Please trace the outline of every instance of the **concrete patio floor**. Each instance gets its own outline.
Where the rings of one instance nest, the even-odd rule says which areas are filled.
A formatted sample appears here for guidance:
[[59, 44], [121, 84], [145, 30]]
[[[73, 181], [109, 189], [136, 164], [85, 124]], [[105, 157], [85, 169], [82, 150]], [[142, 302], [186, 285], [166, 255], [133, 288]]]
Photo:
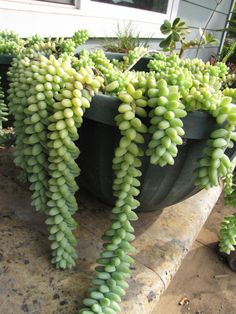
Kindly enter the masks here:
[[[22, 185], [16, 178], [18, 170], [13, 166], [11, 150], [0, 150], [0, 313], [7, 314], [29, 313], [36, 314], [74, 314], [81, 304], [93, 275], [94, 263], [102, 245], [100, 238], [109, 223], [109, 208], [84, 191], [80, 191], [78, 201], [80, 210], [76, 216], [79, 226], [77, 233], [78, 237], [78, 251], [79, 255], [75, 269], [67, 271], [56, 270], [50, 263], [50, 250], [47, 238], [47, 230], [44, 224], [45, 216], [35, 213], [30, 204], [30, 194], [26, 186]], [[192, 245], [215, 204], [221, 192], [221, 186], [207, 191], [203, 191], [183, 202], [167, 208], [160, 212], [144, 213], [139, 215], [140, 219], [135, 223], [136, 237], [134, 244], [137, 250], [134, 256], [135, 260], [130, 281], [130, 288], [122, 303], [122, 314], [150, 314], [156, 306], [160, 296], [166, 289]], [[172, 313], [162, 312], [166, 314]]]
[[199, 234], [190, 251], [185, 258], [175, 276], [167, 289], [160, 298], [158, 303], [152, 314], [236, 314], [236, 273], [231, 270], [225, 260], [219, 256], [217, 248], [220, 224], [224, 216], [234, 213], [236, 209], [224, 205], [223, 198], [222, 194]]

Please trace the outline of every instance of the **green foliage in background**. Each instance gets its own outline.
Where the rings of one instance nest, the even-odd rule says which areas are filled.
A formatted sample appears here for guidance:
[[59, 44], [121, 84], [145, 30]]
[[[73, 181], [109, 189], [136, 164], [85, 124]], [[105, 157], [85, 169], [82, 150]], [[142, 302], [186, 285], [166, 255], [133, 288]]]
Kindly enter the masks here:
[[220, 58], [223, 62], [230, 62], [236, 64], [236, 53], [235, 55], [236, 49], [236, 4], [233, 9], [231, 17], [228, 21], [229, 24], [228, 27], [223, 30], [227, 32], [227, 34], [226, 39], [224, 44], [222, 52]]
[[148, 48], [149, 44], [148, 41], [151, 39], [142, 39], [140, 35], [140, 31], [137, 31], [135, 27], [131, 24], [133, 23], [129, 23], [126, 25], [122, 26], [118, 24], [117, 29], [115, 34], [115, 38], [106, 38], [103, 46], [106, 51], [115, 52], [126, 53], [133, 50], [137, 47], [141, 47]]
[[160, 42], [160, 47], [165, 51], [175, 51], [178, 47], [177, 48], [178, 43], [180, 45], [179, 50], [180, 48], [179, 57], [182, 57], [183, 54], [187, 49], [192, 48], [199, 46], [203, 47], [207, 44], [215, 44], [218, 42], [211, 33], [203, 34], [202, 34], [200, 39], [197, 39], [186, 41], [186, 37], [190, 32], [190, 30], [186, 23], [178, 17], [172, 22], [172, 24], [167, 20], [165, 20], [160, 29], [163, 35], [168, 35], [168, 36]]

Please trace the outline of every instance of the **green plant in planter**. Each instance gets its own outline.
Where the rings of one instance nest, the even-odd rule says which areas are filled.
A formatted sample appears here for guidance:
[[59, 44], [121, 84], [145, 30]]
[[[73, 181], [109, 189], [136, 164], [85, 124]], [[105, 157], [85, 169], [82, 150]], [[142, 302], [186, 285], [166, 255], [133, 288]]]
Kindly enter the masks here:
[[[136, 186], [133, 190], [130, 167], [131, 167], [133, 175], [140, 176], [140, 172], [133, 166], [141, 166], [141, 162], [136, 159], [144, 153], [138, 146], [144, 142], [142, 133], [146, 131], [141, 119], [148, 115], [147, 108], [151, 109], [149, 113], [151, 126], [148, 131], [152, 134], [147, 153], [150, 157], [150, 162], [162, 166], [168, 164], [172, 165], [178, 152], [177, 145], [181, 145], [184, 132], [182, 128], [183, 124], [181, 120], [186, 114], [186, 107], [190, 110], [203, 110], [211, 112], [219, 119], [222, 106], [229, 113], [230, 119], [227, 130], [220, 129], [212, 133], [206, 151], [206, 156], [199, 163], [197, 184], [207, 188], [218, 184], [218, 176], [224, 177], [231, 170], [229, 158], [224, 154], [226, 147], [231, 145], [230, 141], [235, 139], [234, 126], [236, 121], [232, 122], [235, 106], [230, 104], [230, 98], [225, 97], [219, 92], [217, 99], [212, 88], [219, 88], [221, 77], [225, 74], [222, 63], [215, 71], [210, 67], [202, 73], [203, 64], [194, 59], [194, 62], [188, 61], [188, 65], [195, 68], [195, 74], [187, 70], [187, 62], [181, 62], [177, 56], [164, 57], [160, 55], [161, 61], [157, 59], [150, 63], [150, 69], [162, 61], [162, 68], [156, 67], [156, 71], [148, 73], [137, 73], [125, 87], [126, 92], [118, 92], [121, 103], [116, 121], [122, 136], [113, 161], [113, 167], [116, 175], [113, 187], [114, 195], [118, 198], [112, 212], [113, 225], [104, 233], [105, 245], [98, 261], [97, 274], [93, 282], [93, 286], [89, 293], [89, 297], [84, 300], [85, 308], [79, 312], [84, 313], [115, 313], [119, 308], [118, 303], [125, 292], [123, 288], [125, 287], [124, 281], [129, 275], [129, 267], [131, 260], [124, 259], [125, 253], [134, 249], [126, 243], [127, 238], [123, 238], [127, 227], [128, 216], [131, 212], [133, 203], [132, 198], [138, 195], [140, 182], [135, 179]], [[112, 85], [115, 90], [119, 90], [116, 81], [109, 82], [109, 92]], [[195, 108], [190, 104], [195, 99]], [[201, 89], [202, 94], [196, 92]], [[227, 141], [222, 137], [227, 136]], [[132, 228], [127, 230], [132, 233]], [[197, 76], [199, 81], [195, 81]], [[138, 218], [134, 215], [133, 219]]]
[[[44, 38], [36, 34], [31, 37], [23, 39], [18, 36], [20, 35], [13, 31], [0, 31], [0, 54], [7, 55], [6, 57], [9, 58], [9, 63], [5, 64], [3, 69], [1, 68], [5, 79], [3, 83], [5, 89], [7, 85], [7, 80], [5, 76], [7, 69], [5, 66], [9, 65], [11, 61], [10, 57], [17, 55], [22, 55], [33, 56], [36, 52], [41, 53], [48, 56], [52, 54], [58, 56], [64, 54], [74, 56], [78, 47], [83, 44], [89, 39], [89, 35], [87, 30], [82, 29], [75, 32], [71, 38], [63, 39], [65, 38]], [[6, 132], [1, 131], [1, 144], [11, 145], [14, 144], [15, 136], [9, 128]], [[1, 93], [3, 92], [1, 89]], [[1, 87], [1, 81], [0, 84]], [[5, 92], [6, 95], [6, 89]]]
[[109, 38], [105, 39], [105, 43], [102, 47], [107, 51], [114, 52], [127, 53], [134, 50], [135, 48], [140, 47], [148, 48], [149, 46], [148, 40], [141, 40], [140, 34], [141, 33], [136, 30], [132, 24], [133, 23], [128, 23], [128, 24], [122, 27], [118, 24], [117, 26], [117, 30], [115, 35], [115, 39], [113, 38]]
[[106, 38], [103, 47], [105, 51], [109, 54], [113, 53], [124, 54], [123, 58], [119, 61], [115, 58], [111, 61], [115, 66], [120, 68], [123, 71], [127, 70], [131, 65], [137, 63], [138, 59], [145, 55], [149, 46], [150, 35], [148, 39], [141, 38], [140, 34], [130, 22], [122, 27], [118, 24], [115, 38]]
[[8, 146], [12, 146], [10, 145], [14, 144], [14, 134], [9, 130], [5, 130], [3, 127], [3, 123], [7, 121], [8, 119], [8, 109], [4, 99], [4, 93], [1, 87], [1, 76], [0, 78], [0, 145]]
[[[235, 214], [224, 217], [220, 227], [219, 242], [219, 246], [220, 252], [225, 253], [229, 255], [231, 252], [235, 250], [236, 240], [236, 218]], [[236, 184], [236, 174], [234, 171], [234, 174], [230, 173], [226, 176], [225, 180], [224, 195], [224, 200], [226, 205], [236, 208], [236, 188], [235, 190]], [[232, 102], [236, 104], [236, 89], [234, 88], [227, 88], [222, 91], [224, 95], [232, 97]]]
[[68, 55], [69, 51], [74, 56], [75, 49], [79, 46], [83, 44], [89, 39], [89, 35], [87, 30], [82, 29], [75, 32], [71, 38], [63, 39], [65, 38], [54, 38], [56, 39], [48, 38], [44, 38], [36, 34], [31, 37], [24, 39], [20, 38], [19, 34], [14, 31], [0, 31], [0, 54], [12, 55], [16, 55], [20, 52], [25, 48], [30, 48], [37, 51], [42, 50], [48, 49], [53, 49], [54, 52], [59, 51], [61, 55], [61, 53], [66, 52]]
[[179, 42], [180, 48], [179, 57], [183, 57], [182, 56], [185, 50], [198, 46], [204, 47], [207, 44], [215, 44], [218, 42], [216, 38], [215, 39], [211, 33], [208, 33], [200, 36], [202, 37], [198, 41], [198, 39], [187, 41], [185, 39], [186, 35], [190, 34], [190, 30], [186, 23], [178, 17], [173, 21], [172, 25], [168, 20], [165, 20], [160, 29], [163, 34], [168, 36], [160, 42], [160, 47], [165, 51], [172, 51], [176, 50], [176, 46]]
[[24, 45], [25, 41], [19, 37], [19, 36], [16, 32], [7, 30], [5, 31], [0, 31], [0, 54], [12, 55], [16, 55]]
[[[224, 217], [222, 224], [221, 222], [220, 235], [220, 241], [219, 245], [220, 251], [221, 252], [228, 254], [235, 250], [236, 240], [236, 215], [234, 214], [229, 216]], [[235, 194], [231, 196], [235, 198]]]
[[9, 94], [9, 105], [15, 117], [15, 131], [17, 135], [15, 158], [15, 163], [23, 168], [23, 175], [30, 183], [30, 189], [32, 193], [32, 205], [39, 211], [45, 211], [49, 217], [46, 222], [49, 226], [49, 238], [52, 242], [53, 258], [52, 262], [61, 268], [69, 268], [75, 265], [74, 260], [76, 256], [75, 248], [76, 240], [72, 232], [77, 224], [71, 215], [78, 209], [74, 194], [78, 188], [73, 178], [79, 174], [79, 169], [74, 160], [78, 157], [79, 150], [73, 142], [78, 138], [77, 128], [79, 128], [82, 122], [83, 111], [89, 106], [91, 95], [100, 85], [100, 80], [93, 77], [93, 71], [89, 68], [81, 68], [78, 73], [71, 67], [70, 60], [56, 59], [52, 57], [48, 58], [36, 55], [33, 59], [25, 57], [13, 63], [9, 76], [11, 80]]
[[5, 121], [7, 121], [8, 111], [7, 105], [5, 103], [4, 98], [4, 94], [1, 87], [1, 76], [0, 79], [0, 131], [2, 131], [2, 126], [3, 128], [2, 123]]
[[[219, 248], [220, 252], [225, 253], [229, 255], [231, 252], [235, 250], [236, 240], [236, 214], [225, 216], [221, 224], [220, 229], [220, 235]], [[224, 200], [226, 205], [236, 208], [236, 174], [234, 171], [234, 174], [230, 173], [226, 176], [225, 180], [224, 195]]]
[[[208, 112], [215, 118], [220, 128], [211, 133], [202, 157], [196, 170], [196, 184], [203, 188], [209, 188], [218, 184], [220, 178], [226, 181], [232, 172], [230, 161], [225, 152], [236, 139], [234, 130], [236, 123], [236, 105], [231, 104], [231, 98], [221, 92], [222, 78], [227, 74], [227, 67], [221, 63], [212, 66], [199, 60], [182, 60], [175, 54], [167, 56], [162, 53], [156, 54], [149, 64], [150, 72], [122, 71], [120, 67], [109, 61], [101, 51], [88, 52], [84, 51], [79, 58], [71, 56], [70, 45], [62, 52], [46, 46], [46, 51], [40, 48], [36, 51], [30, 48], [23, 51], [21, 55], [14, 60], [9, 74], [10, 84], [9, 106], [15, 117], [16, 146], [15, 163], [22, 168], [24, 178], [29, 182], [32, 193], [32, 205], [39, 211], [43, 211], [48, 215], [49, 235], [53, 256], [52, 261], [59, 268], [69, 268], [75, 265], [76, 253], [76, 239], [74, 233], [76, 225], [73, 215], [77, 209], [75, 194], [78, 188], [75, 179], [79, 174], [79, 168], [75, 161], [80, 153], [74, 142], [78, 139], [78, 131], [82, 124], [84, 112], [88, 108], [95, 93], [103, 93], [119, 97], [120, 103], [115, 120], [121, 136], [118, 146], [115, 151], [112, 166], [114, 172], [113, 193], [116, 201], [111, 214], [111, 225], [105, 232], [103, 249], [97, 262], [96, 275], [87, 297], [83, 302], [85, 307], [78, 312], [85, 314], [97, 313], [114, 314], [120, 310], [119, 303], [128, 285], [127, 280], [130, 275], [130, 267], [134, 260], [128, 255], [135, 250], [131, 243], [135, 237], [131, 221], [138, 219], [135, 209], [140, 205], [136, 198], [140, 192], [141, 158], [144, 154], [150, 156], [150, 163], [161, 166], [172, 165], [178, 153], [178, 146], [183, 144], [182, 138], [184, 134], [182, 118], [189, 112], [199, 110]], [[143, 150], [144, 134], [149, 134], [150, 138], [147, 151]], [[50, 49], [53, 56], [46, 56]]]

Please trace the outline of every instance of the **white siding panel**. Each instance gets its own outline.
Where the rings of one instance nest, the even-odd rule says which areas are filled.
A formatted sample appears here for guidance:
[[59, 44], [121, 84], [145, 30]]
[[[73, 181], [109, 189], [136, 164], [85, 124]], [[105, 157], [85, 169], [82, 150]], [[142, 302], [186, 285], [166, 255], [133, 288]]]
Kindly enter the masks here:
[[197, 55], [197, 49], [190, 49], [184, 53], [183, 58], [196, 58], [196, 57], [201, 59], [206, 62], [207, 61], [209, 61], [211, 55], [212, 55], [216, 56], [218, 52], [218, 48], [200, 48]]
[[[73, 15], [61, 14], [55, 14], [51, 12], [46, 13], [44, 12], [33, 12], [29, 13], [24, 11], [16, 11], [1, 10], [0, 15], [0, 29], [6, 29], [13, 30], [20, 34], [23, 37], [29, 37], [37, 33], [42, 36], [49, 37], [47, 36], [56, 37], [69, 37], [73, 35], [73, 33], [79, 29], [83, 28], [87, 29], [92, 37], [103, 37], [110, 36], [116, 32], [118, 23], [128, 24], [130, 20], [123, 20], [111, 18], [95, 17], [84, 16], [77, 14]], [[133, 26], [138, 30], [142, 30], [144, 36], [150, 37], [150, 29], [157, 30], [157, 25], [143, 22], [133, 22]], [[156, 31], [157, 35], [160, 39], [161, 35], [160, 31]], [[94, 26], [94, 25], [96, 25], [96, 32]]]
[[[201, 35], [200, 37], [200, 32], [198, 28], [193, 28], [195, 29], [191, 29], [191, 32], [186, 38], [187, 41], [195, 39], [200, 39]], [[213, 33], [211, 34], [220, 42], [222, 36], [222, 32], [220, 31], [206, 31], [205, 34], [209, 33]], [[218, 45], [220, 44], [216, 45], [214, 46], [220, 46]]]
[[[188, 1], [196, 4], [199, 5], [212, 9], [212, 10], [215, 9], [216, 5], [216, 0], [188, 0]], [[222, 1], [217, 7], [217, 11], [222, 12], [228, 14], [229, 11], [231, 6], [231, 0], [222, 0]]]
[[[188, 26], [199, 27], [204, 28], [208, 20], [211, 15], [212, 10], [208, 9], [183, 1], [181, 1], [179, 6], [178, 15], [180, 17], [186, 22]], [[221, 13], [215, 12], [208, 26], [208, 29], [221, 29], [225, 27], [226, 15]]]

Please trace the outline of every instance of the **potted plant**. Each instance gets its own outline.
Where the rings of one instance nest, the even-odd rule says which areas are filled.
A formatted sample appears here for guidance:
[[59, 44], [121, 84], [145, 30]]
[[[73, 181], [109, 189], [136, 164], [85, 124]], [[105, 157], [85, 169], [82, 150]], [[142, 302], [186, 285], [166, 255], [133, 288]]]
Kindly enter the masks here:
[[[202, 112], [190, 112], [183, 120], [185, 133], [184, 138], [184, 144], [179, 149], [179, 153], [175, 159], [175, 164], [170, 167], [164, 167], [150, 165], [148, 156], [142, 156], [142, 182], [140, 194], [137, 198], [142, 202], [138, 210], [153, 210], [162, 208], [180, 201], [198, 192], [199, 188], [194, 185], [195, 178], [192, 174], [197, 166], [197, 161], [201, 156], [202, 147], [205, 146], [210, 133], [217, 127], [214, 118]], [[112, 189], [113, 173], [109, 166], [111, 164], [115, 148], [118, 142], [120, 134], [114, 121], [119, 103], [118, 99], [101, 95], [96, 95], [92, 101], [93, 105], [89, 111], [86, 111], [84, 125], [81, 130], [80, 139], [80, 145], [82, 153], [80, 156], [80, 163], [83, 170], [80, 177], [80, 184], [92, 192], [97, 197], [104, 202], [110, 205], [114, 205], [114, 198], [112, 194]], [[181, 47], [179, 55], [174, 57], [180, 63], [180, 67], [185, 67], [185, 62], [179, 59], [187, 48], [200, 44], [202, 46], [209, 42], [213, 43], [213, 36], [203, 36], [200, 41], [198, 40], [186, 42], [185, 35], [189, 33], [187, 25], [181, 20], [178, 17], [172, 24], [167, 21], [162, 25], [161, 29], [163, 33], [169, 36], [159, 44], [167, 51], [172, 51], [176, 49], [176, 43], [180, 41]], [[124, 60], [119, 57], [114, 64], [110, 55], [106, 61], [106, 55], [103, 51], [99, 52], [90, 52], [86, 58], [91, 58], [95, 63], [97, 68], [109, 78], [109, 72], [116, 72], [116, 76], [120, 75], [119, 71], [114, 70], [114, 65], [121, 69], [128, 68], [124, 66]], [[150, 69], [161, 73], [164, 68], [174, 67], [175, 61], [171, 60], [172, 56], [168, 57], [161, 53], [154, 53], [153, 57], [149, 57], [142, 60], [142, 69]], [[199, 63], [199, 66], [206, 72], [210, 71], [209, 64], [205, 64], [199, 60], [195, 59], [193, 63]], [[233, 89], [230, 89], [230, 95], [227, 94], [228, 89], [226, 87], [224, 94], [232, 97]], [[224, 79], [227, 72], [226, 66], [222, 73], [222, 79]], [[148, 134], [143, 149], [146, 150], [148, 141]], [[233, 149], [227, 153], [231, 157], [235, 149]], [[136, 65], [133, 66], [128, 63], [130, 69], [136, 69]], [[193, 128], [192, 125], [201, 125], [201, 128]], [[93, 142], [93, 145], [85, 144]], [[107, 149], [101, 149], [101, 145]], [[137, 56], [136, 62], [140, 61]], [[219, 63], [219, 66], [225, 66]], [[183, 71], [181, 75], [185, 75]], [[192, 108], [191, 111], [196, 109]], [[118, 49], [116, 45], [114, 47]]]
[[[7, 92], [9, 88], [9, 82], [7, 77], [7, 73], [12, 62], [14, 58], [19, 55], [23, 51], [28, 51], [28, 55], [29, 54], [35, 51], [40, 51], [43, 53], [48, 54], [48, 52], [53, 53], [56, 55], [62, 54], [66, 51], [67, 54], [74, 55], [79, 46], [86, 42], [89, 37], [87, 30], [83, 29], [74, 33], [72, 37], [67, 39], [61, 38], [44, 38], [36, 34], [31, 37], [24, 39], [20, 38], [19, 34], [14, 31], [10, 31], [6, 30], [0, 31], [0, 88], [2, 107], [6, 100], [7, 96]], [[10, 146], [14, 143], [15, 137], [12, 129], [13, 121], [13, 116], [9, 115], [7, 120], [5, 113], [4, 118], [0, 119], [1, 126], [0, 131], [0, 143], [5, 145]]]
[[[198, 159], [202, 157], [202, 153], [211, 132], [218, 127], [213, 117], [203, 112], [190, 112], [183, 120], [185, 134], [183, 138], [183, 143], [178, 149], [178, 155], [176, 156], [174, 165], [170, 165], [165, 167], [150, 164], [148, 156], [142, 156], [141, 180], [142, 184], [138, 198], [140, 202], [139, 210], [144, 211], [157, 210], [179, 202], [193, 195], [201, 189], [195, 185], [196, 178], [194, 172], [198, 164]], [[111, 167], [115, 149], [119, 141], [120, 133], [114, 121], [120, 103], [117, 98], [100, 95], [96, 95], [92, 101], [91, 108], [85, 113], [83, 125], [80, 131], [80, 136], [78, 144], [81, 151], [79, 158], [79, 164], [82, 170], [79, 180], [79, 184], [102, 201], [110, 205], [114, 205], [114, 197], [112, 193], [112, 184], [114, 177]], [[151, 135], [146, 134], [143, 149], [146, 150]], [[227, 151], [227, 155], [232, 158], [235, 151], [235, 148]]]
[[[46, 52], [41, 49], [23, 49], [19, 57], [13, 60], [9, 73], [10, 84], [8, 102], [15, 119], [14, 125], [16, 134], [15, 164], [22, 168], [21, 178], [29, 183], [29, 187], [32, 192], [32, 205], [39, 211], [43, 212], [48, 216], [49, 236], [52, 252], [52, 263], [62, 269], [74, 267], [76, 258], [76, 238], [74, 232], [77, 224], [72, 215], [77, 211], [76, 193], [78, 187], [77, 178], [81, 170], [76, 161], [81, 153], [93, 162], [97, 161], [85, 147], [94, 144], [89, 140], [97, 141], [101, 162], [92, 177], [102, 174], [99, 178], [112, 182], [111, 201], [115, 203], [111, 211], [111, 225], [104, 235], [105, 242], [99, 259], [93, 284], [88, 296], [84, 301], [85, 308], [78, 312], [85, 314], [98, 313], [113, 314], [119, 311], [119, 303], [128, 286], [127, 281], [133, 260], [129, 255], [134, 249], [131, 243], [135, 236], [131, 222], [139, 218], [135, 212], [141, 202], [137, 198], [146, 178], [141, 176], [148, 166], [150, 172], [157, 168], [156, 174], [152, 175], [151, 181], [155, 183], [163, 168], [172, 169], [176, 161], [177, 167], [175, 171], [179, 174], [183, 167], [183, 159], [186, 162], [184, 168], [189, 169], [190, 175], [185, 179], [194, 178], [198, 189], [209, 188], [218, 184], [221, 177], [225, 182], [232, 172], [231, 163], [227, 153], [236, 139], [235, 127], [236, 123], [236, 105], [231, 103], [232, 98], [221, 92], [222, 81], [227, 74], [227, 68], [222, 62], [212, 66], [199, 60], [181, 60], [174, 52], [167, 56], [163, 53], [155, 54], [148, 64], [149, 72], [122, 70], [118, 63], [111, 63], [101, 51], [83, 52], [78, 58], [71, 54], [70, 44], [65, 46], [63, 51], [56, 51], [49, 45]], [[164, 185], [164, 197], [167, 193], [175, 194]], [[188, 160], [190, 150], [194, 152], [194, 159]], [[180, 175], [179, 179], [181, 186], [185, 180]], [[79, 132], [83, 132], [78, 147]], [[87, 126], [82, 125], [84, 116]], [[81, 158], [81, 169], [85, 171]], [[192, 164], [196, 165], [195, 171], [191, 168]], [[177, 154], [184, 155], [176, 160]], [[204, 124], [208, 124], [208, 128], [204, 129]], [[197, 149], [193, 148], [196, 143]], [[180, 190], [174, 192], [179, 194]]]
[[17, 54], [20, 50], [24, 43], [24, 42], [15, 31], [1, 31], [0, 34], [0, 75], [2, 79], [1, 85], [4, 93], [6, 94], [6, 92], [9, 87], [7, 79], [7, 72], [11, 63], [13, 56]]
[[137, 71], [148, 71], [147, 63], [151, 60], [153, 54], [158, 53], [160, 47], [165, 51], [175, 51], [178, 44], [180, 48], [178, 55], [181, 58], [187, 49], [197, 47], [203, 47], [208, 44], [213, 45], [219, 41], [210, 33], [206, 33], [200, 29], [199, 31], [201, 36], [200, 39], [186, 40], [186, 35], [190, 34], [190, 29], [184, 21], [178, 17], [171, 23], [167, 20], [165, 20], [160, 29], [163, 35], [169, 35], [160, 42], [158, 50], [148, 50], [149, 45], [147, 40], [141, 40], [140, 33], [135, 30], [130, 22], [126, 27], [122, 28], [118, 25], [115, 39], [107, 39], [103, 47], [106, 52], [106, 57], [114, 63], [118, 62], [119, 66], [123, 68], [123, 70], [129, 69], [133, 69]]
[[119, 64], [122, 69], [125, 70], [133, 65], [133, 68], [138, 71], [147, 70], [147, 60], [148, 60], [145, 56], [148, 52], [150, 36], [149, 35], [149, 39], [145, 39], [141, 38], [140, 32], [133, 26], [131, 22], [121, 27], [118, 23], [117, 28], [115, 35], [115, 38], [107, 38], [104, 43], [102, 47], [105, 52], [105, 56], [115, 64]]
[[[234, 214], [224, 217], [220, 227], [219, 246], [219, 252], [222, 257], [227, 261], [230, 268], [235, 272], [236, 272], [236, 253], [235, 249], [236, 245], [236, 213], [232, 213]], [[227, 184], [224, 190], [224, 196], [225, 204], [234, 208], [236, 208], [236, 195], [235, 190], [233, 190], [232, 191], [231, 182], [228, 187]], [[228, 181], [229, 179], [233, 184], [235, 188], [236, 180], [236, 173], [235, 171], [233, 175], [228, 177]]]
[[36, 34], [31, 37], [25, 39], [20, 37], [19, 34], [14, 31], [2, 30], [4, 31], [0, 31], [0, 75], [2, 78], [2, 87], [5, 95], [9, 87], [7, 79], [7, 72], [14, 57], [18, 55], [23, 49], [28, 49], [49, 51], [49, 49], [56, 54], [58, 52], [63, 53], [64, 49], [68, 53], [74, 54], [77, 48], [88, 40], [89, 36], [87, 30], [80, 30], [74, 33], [72, 37], [67, 39], [61, 38], [44, 38]]

